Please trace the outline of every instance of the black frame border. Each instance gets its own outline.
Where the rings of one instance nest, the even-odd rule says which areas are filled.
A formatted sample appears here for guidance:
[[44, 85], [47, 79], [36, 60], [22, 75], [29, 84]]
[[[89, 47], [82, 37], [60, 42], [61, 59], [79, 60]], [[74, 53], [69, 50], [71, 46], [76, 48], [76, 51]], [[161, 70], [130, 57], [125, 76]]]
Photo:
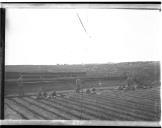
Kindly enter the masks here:
[[1, 8], [0, 10], [1, 20], [1, 54], [2, 52], [1, 58], [1, 62], [2, 60], [1, 65], [1, 116], [0, 118], [3, 119], [4, 119], [4, 86], [5, 72], [5, 24], [6, 14], [6, 10], [5, 8]]

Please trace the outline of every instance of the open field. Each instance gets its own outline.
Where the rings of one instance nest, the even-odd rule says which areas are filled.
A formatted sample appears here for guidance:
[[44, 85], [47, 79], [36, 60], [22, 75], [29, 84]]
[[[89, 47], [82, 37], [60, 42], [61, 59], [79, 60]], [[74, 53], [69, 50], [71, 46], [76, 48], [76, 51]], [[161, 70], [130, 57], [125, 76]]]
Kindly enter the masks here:
[[[160, 86], [160, 62], [153, 61], [149, 62], [145, 61], [147, 62], [133, 62], [102, 64], [69, 65], [6, 65], [5, 68], [5, 95], [16, 93], [18, 93], [18, 88], [17, 84], [18, 80], [21, 75], [23, 76], [23, 83], [25, 92], [36, 92], [38, 88], [42, 87], [47, 91], [52, 89], [59, 90], [68, 90], [75, 89], [76, 87], [76, 80], [77, 78], [81, 78], [82, 82], [82, 87], [85, 88], [94, 87], [98, 87], [98, 83], [101, 82], [103, 87], [116, 86], [122, 85], [126, 84], [128, 76], [132, 77], [134, 82], [140, 87], [143, 86], [152, 86], [151, 84], [155, 81], [159, 83], [158, 86]], [[155, 86], [157, 85], [153, 85], [153, 87]]]
[[135, 91], [126, 91], [114, 89], [107, 89], [103, 87], [103, 89], [97, 89], [97, 94], [77, 94], [73, 92], [69, 92], [65, 93], [65, 97], [57, 97], [54, 99], [45, 99], [37, 100], [34, 95], [32, 96], [27, 96], [21, 97], [15, 96], [9, 97], [9, 96], [5, 98], [5, 119], [25, 119], [30, 120], [28, 119], [53, 120], [57, 119], [74, 120], [94, 120], [125, 121], [160, 121], [160, 88], [156, 87], [147, 89], [139, 89]]
[[[29, 120], [33, 119], [48, 120], [90, 120], [123, 121], [160, 121], [160, 116], [161, 112], [160, 105], [160, 62], [130, 62], [128, 63], [109, 64], [75, 65], [34, 65], [20, 65], [14, 66], [12, 65], [6, 66], [5, 73], [5, 119], [24, 119]], [[36, 99], [36, 95], [40, 90], [41, 89], [49, 94], [53, 91], [57, 91], [58, 96], [55, 98], [50, 98]], [[76, 93], [76, 91], [78, 88], [82, 90], [96, 87], [96, 94]], [[22, 91], [24, 92], [24, 96], [19, 96]]]
[[[24, 92], [28, 94], [29, 93], [34, 93], [38, 92], [39, 89], [42, 88], [47, 91], [52, 90], [60, 91], [65, 90], [72, 90], [76, 88], [76, 84], [75, 81], [70, 82], [66, 81], [68, 82], [58, 82], [50, 80], [47, 80], [43, 81], [37, 80], [37, 82], [34, 81], [33, 83], [31, 82], [24, 82], [24, 86], [23, 89], [24, 87]], [[5, 93], [6, 97], [8, 95], [15, 95], [19, 93], [19, 87], [15, 81], [15, 83], [13, 82], [7, 83], [6, 81], [5, 89]], [[116, 87], [120, 85], [123, 85], [127, 82], [123, 80], [122, 81], [120, 80], [105, 80], [107, 81], [102, 81], [101, 80], [102, 86], [103, 87]], [[80, 86], [83, 88], [88, 88], [97, 87], [101, 87], [98, 84], [100, 81], [92, 81], [88, 82], [83, 82], [85, 83]]]

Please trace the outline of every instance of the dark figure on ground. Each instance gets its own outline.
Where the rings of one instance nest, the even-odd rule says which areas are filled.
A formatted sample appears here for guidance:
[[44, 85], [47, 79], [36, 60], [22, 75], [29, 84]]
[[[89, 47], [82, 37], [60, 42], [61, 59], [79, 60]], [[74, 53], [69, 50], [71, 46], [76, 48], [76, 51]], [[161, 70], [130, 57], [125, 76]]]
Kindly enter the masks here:
[[43, 98], [42, 91], [41, 89], [38, 93], [36, 98], [38, 99], [42, 99]]
[[38, 92], [37, 99], [43, 99], [46, 98], [44, 99], [48, 98], [48, 95], [46, 91], [43, 91], [42, 89]]
[[57, 96], [56, 91], [53, 91], [51, 95], [53, 99], [54, 98]]
[[80, 89], [78, 87], [76, 90], [76, 93], [80, 93]]
[[92, 88], [91, 92], [92, 90], [92, 94], [96, 94], [96, 88]]
[[62, 93], [60, 93], [60, 97], [65, 97], [66, 95]]
[[127, 87], [124, 85], [122, 85], [118, 87], [118, 90], [123, 90]]
[[76, 93], [80, 93], [81, 87], [81, 80], [80, 79], [76, 79]]
[[17, 80], [17, 84], [19, 88], [19, 96], [24, 96], [24, 91], [23, 82], [23, 78], [22, 77], [24, 76], [20, 75], [19, 79]]
[[43, 98], [47, 98], [48, 95], [46, 91], [44, 91], [42, 92]]
[[87, 89], [86, 92], [86, 94], [90, 94], [91, 93], [90, 89]]

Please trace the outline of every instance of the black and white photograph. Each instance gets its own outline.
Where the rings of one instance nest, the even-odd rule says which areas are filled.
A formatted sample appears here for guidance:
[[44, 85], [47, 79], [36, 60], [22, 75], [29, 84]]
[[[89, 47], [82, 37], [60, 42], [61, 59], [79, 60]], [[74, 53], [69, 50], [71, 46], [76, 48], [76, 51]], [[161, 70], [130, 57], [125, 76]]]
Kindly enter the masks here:
[[161, 89], [161, 60], [162, 56], [161, 47], [162, 18], [161, 11], [161, 1], [157, 2], [81, 2], [21, 3], [12, 3], [2, 2], [1, 7], [5, 9], [5, 40], [3, 49], [4, 57], [2, 56], [4, 68], [1, 78], [4, 78], [1, 86], [3, 93], [3, 104], [1, 110], [3, 110], [4, 121], [17, 121], [25, 123], [28, 121], [39, 121], [38, 124], [42, 122], [50, 124], [54, 124], [60, 121], [60, 125], [64, 120], [67, 124], [82, 125], [119, 125], [125, 122], [128, 125], [147, 125], [160, 126], [161, 116], [161, 99], [160, 95]]

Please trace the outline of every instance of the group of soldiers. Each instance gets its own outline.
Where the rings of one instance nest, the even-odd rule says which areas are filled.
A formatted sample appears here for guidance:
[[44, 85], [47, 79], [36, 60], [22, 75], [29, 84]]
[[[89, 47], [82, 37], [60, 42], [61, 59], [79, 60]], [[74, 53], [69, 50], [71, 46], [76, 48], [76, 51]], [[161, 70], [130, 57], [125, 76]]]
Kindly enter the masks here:
[[[137, 86], [139, 86], [135, 81], [131, 75], [128, 75], [127, 77], [127, 81], [126, 79], [127, 83], [124, 85], [122, 85], [118, 87], [118, 90], [135, 90], [140, 87]], [[79, 93], [84, 94], [82, 93], [87, 94], [96, 94], [96, 88], [93, 88], [81, 89], [81, 84], [82, 86], [81, 82], [82, 83], [80, 79], [76, 79], [76, 87], [75, 92], [81, 94]], [[56, 98], [58, 96], [63, 96], [63, 94], [57, 94], [55, 90], [54, 89], [52, 93], [47, 93], [47, 91], [43, 91], [42, 89], [38, 92], [37, 97], [37, 99], [48, 98]], [[24, 92], [23, 79], [22, 77], [24, 76], [20, 75], [20, 77], [17, 82], [18, 82], [19, 90], [19, 94], [20, 96], [24, 96]], [[142, 88], [146, 88], [145, 86]], [[100, 84], [101, 86], [101, 83]]]
[[134, 81], [132, 77], [128, 77], [126, 81], [126, 84], [122, 85], [120, 85], [118, 89], [121, 90], [127, 90], [125, 91], [130, 90], [136, 90], [138, 86], [136, 82]]
[[[58, 93], [54, 90], [53, 89], [52, 93], [48, 93], [48, 92], [41, 88], [38, 92], [36, 98], [37, 99], [43, 99], [52, 98], [56, 98], [58, 96], [64, 96], [64, 94], [56, 94]], [[85, 89], [85, 90], [84, 92], [82, 88], [81, 90], [81, 81], [80, 79], [76, 79], [76, 86], [77, 88], [75, 90], [76, 93], [81, 93], [92, 94], [96, 94], [96, 90], [95, 88], [91, 88]], [[23, 79], [23, 75], [20, 75], [19, 80], [18, 78], [17, 83], [19, 87], [19, 96], [24, 96], [24, 88]]]
[[138, 82], [136, 80], [132, 74], [128, 74], [127, 76], [126, 83], [125, 85], [120, 85], [118, 89], [121, 90], [127, 90], [125, 91], [130, 90], [135, 90], [139, 88], [143, 88], [143, 89], [147, 88], [147, 86], [143, 84], [141, 84]]
[[[43, 91], [42, 88], [38, 93], [36, 97], [36, 99], [39, 99], [37, 100], [42, 99], [53, 99], [57, 97], [64, 97], [65, 95], [60, 93], [59, 95], [55, 90], [53, 91], [51, 92], [53, 93], [48, 93], [47, 91]], [[86, 88], [85, 94], [96, 94], [96, 89], [94, 88], [88, 88], [87, 90]], [[79, 92], [76, 88], [75, 92], [81, 94], [79, 93], [83, 93], [83, 92], [80, 88]]]
[[83, 89], [76, 89], [76, 93], [80, 93], [91, 94], [96, 94], [96, 88], [88, 88], [87, 90], [86, 88], [84, 92]]
[[[60, 93], [59, 95], [55, 90], [51, 93], [47, 93], [45, 90], [44, 92], [42, 88], [38, 93], [37, 95], [37, 99], [41, 99], [44, 98], [42, 99], [46, 98], [44, 99], [49, 98], [55, 98], [59, 96], [64, 97], [65, 95]], [[85, 93], [86, 94], [96, 94], [96, 88], [92, 88], [84, 89], [85, 90], [84, 92], [82, 88], [81, 90], [81, 80], [80, 79], [76, 79], [76, 87], [75, 92], [81, 94]]]
[[92, 89], [86, 89], [86, 94], [96, 94], [96, 89], [94, 88], [90, 88]]
[[42, 91], [39, 91], [36, 98], [39, 99], [43, 99], [52, 98], [56, 98], [57, 94], [55, 90], [51, 93], [49, 95], [46, 91], [40, 90]]
[[[80, 79], [76, 79], [76, 85], [77, 89], [76, 87], [76, 93], [84, 93], [83, 89], [81, 89], [81, 80]], [[94, 88], [89, 88], [85, 90], [85, 93], [88, 94], [96, 94], [96, 89]]]

